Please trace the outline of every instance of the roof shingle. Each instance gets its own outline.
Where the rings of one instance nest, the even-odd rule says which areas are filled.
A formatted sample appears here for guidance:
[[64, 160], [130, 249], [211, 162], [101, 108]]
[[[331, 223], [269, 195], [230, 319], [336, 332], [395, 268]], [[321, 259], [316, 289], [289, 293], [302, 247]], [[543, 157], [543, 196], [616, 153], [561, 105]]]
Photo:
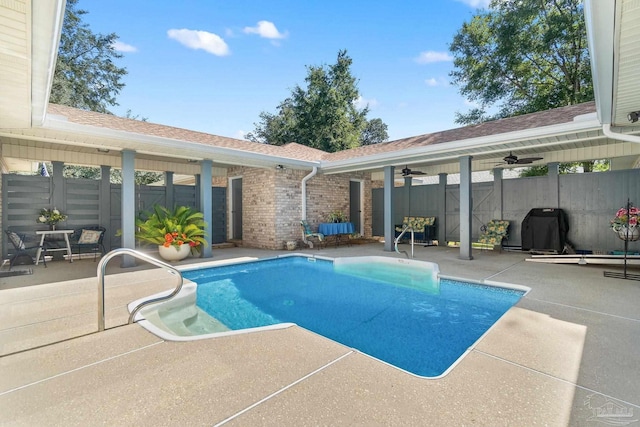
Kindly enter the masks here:
[[71, 107], [53, 104], [49, 104], [48, 113], [63, 116], [72, 123], [176, 140], [263, 154], [305, 161], [335, 161], [403, 150], [418, 147], [457, 141], [473, 138], [531, 129], [546, 126], [571, 122], [576, 116], [596, 112], [595, 102], [589, 102], [513, 117], [427, 134], [330, 153], [293, 142], [280, 146], [257, 143], [169, 126], [77, 109]]

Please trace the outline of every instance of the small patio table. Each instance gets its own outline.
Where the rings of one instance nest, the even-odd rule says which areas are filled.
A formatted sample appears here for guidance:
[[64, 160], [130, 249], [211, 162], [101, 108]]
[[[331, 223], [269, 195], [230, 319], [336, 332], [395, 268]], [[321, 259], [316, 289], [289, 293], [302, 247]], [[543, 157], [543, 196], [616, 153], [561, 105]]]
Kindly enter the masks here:
[[318, 227], [318, 232], [326, 236], [336, 235], [336, 247], [338, 246], [341, 240], [343, 235], [353, 234], [355, 229], [353, 223], [348, 222], [346, 223], [320, 223]]
[[70, 234], [74, 233], [74, 230], [43, 230], [39, 231], [36, 231], [36, 234], [41, 236], [40, 246], [37, 251], [35, 265], [38, 265], [40, 257], [46, 236], [59, 235], [63, 235], [66, 245], [66, 247], [47, 249], [47, 252], [62, 251], [66, 251], [70, 262], [73, 262], [73, 260], [69, 237]]

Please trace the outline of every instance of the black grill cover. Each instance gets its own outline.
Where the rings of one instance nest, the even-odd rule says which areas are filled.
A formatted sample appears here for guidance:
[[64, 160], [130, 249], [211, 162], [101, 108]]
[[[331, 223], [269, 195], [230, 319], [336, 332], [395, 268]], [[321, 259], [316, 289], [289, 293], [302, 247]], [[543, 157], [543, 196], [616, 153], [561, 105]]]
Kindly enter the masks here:
[[558, 253], [563, 253], [569, 228], [566, 214], [562, 209], [546, 208], [534, 208], [527, 214], [522, 223], [521, 234], [521, 245], [523, 251], [537, 250], [544, 251], [555, 251]]

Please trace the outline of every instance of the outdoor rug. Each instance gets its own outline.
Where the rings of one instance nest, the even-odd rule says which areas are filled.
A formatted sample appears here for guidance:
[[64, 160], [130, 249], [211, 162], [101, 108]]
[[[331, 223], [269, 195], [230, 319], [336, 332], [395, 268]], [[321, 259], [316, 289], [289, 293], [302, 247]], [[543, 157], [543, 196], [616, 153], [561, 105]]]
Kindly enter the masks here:
[[33, 270], [30, 268], [27, 270], [18, 270], [4, 271], [0, 271], [0, 278], [14, 276], [24, 275], [28, 275], [33, 274]]

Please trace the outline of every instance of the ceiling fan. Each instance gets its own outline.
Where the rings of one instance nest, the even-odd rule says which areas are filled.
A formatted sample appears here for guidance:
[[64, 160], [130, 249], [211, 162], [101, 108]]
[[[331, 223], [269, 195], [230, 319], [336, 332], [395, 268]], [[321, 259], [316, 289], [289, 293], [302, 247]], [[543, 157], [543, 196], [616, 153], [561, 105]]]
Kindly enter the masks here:
[[507, 156], [503, 158], [503, 161], [508, 165], [532, 164], [535, 161], [544, 159], [541, 157], [535, 157], [519, 158], [511, 152]]
[[421, 171], [413, 170], [405, 166], [406, 167], [401, 170], [402, 174], [402, 176], [405, 177], [420, 175], [426, 175], [426, 173]]

